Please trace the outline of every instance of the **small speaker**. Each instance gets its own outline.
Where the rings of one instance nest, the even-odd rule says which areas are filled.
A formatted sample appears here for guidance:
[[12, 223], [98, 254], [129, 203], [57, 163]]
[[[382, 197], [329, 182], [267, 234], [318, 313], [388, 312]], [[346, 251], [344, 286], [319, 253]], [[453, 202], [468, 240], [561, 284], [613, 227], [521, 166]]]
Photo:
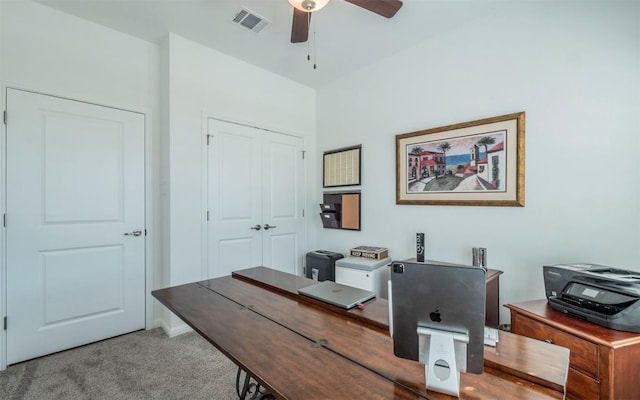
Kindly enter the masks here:
[[425, 260], [425, 237], [424, 233], [417, 233], [416, 236], [416, 258], [418, 262], [424, 262]]

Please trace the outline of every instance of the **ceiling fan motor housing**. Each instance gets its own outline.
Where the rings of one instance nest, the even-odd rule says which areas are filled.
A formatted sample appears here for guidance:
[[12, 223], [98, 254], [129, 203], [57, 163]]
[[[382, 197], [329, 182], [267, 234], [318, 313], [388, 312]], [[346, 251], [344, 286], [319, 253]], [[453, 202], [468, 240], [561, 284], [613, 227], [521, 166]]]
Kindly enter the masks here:
[[312, 11], [314, 10], [316, 6], [316, 2], [313, 0], [304, 0], [301, 4], [301, 5], [304, 9], [308, 11]]
[[301, 11], [309, 13], [319, 10], [325, 6], [330, 0], [289, 0], [289, 3], [295, 8]]

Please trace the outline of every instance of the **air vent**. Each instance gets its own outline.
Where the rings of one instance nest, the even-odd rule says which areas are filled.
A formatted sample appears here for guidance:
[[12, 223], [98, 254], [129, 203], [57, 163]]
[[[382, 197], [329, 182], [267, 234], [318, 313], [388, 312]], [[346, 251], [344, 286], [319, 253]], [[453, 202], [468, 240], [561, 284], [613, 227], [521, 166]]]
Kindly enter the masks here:
[[243, 7], [236, 14], [232, 21], [233, 22], [247, 29], [257, 33], [259, 32], [270, 23], [267, 19]]

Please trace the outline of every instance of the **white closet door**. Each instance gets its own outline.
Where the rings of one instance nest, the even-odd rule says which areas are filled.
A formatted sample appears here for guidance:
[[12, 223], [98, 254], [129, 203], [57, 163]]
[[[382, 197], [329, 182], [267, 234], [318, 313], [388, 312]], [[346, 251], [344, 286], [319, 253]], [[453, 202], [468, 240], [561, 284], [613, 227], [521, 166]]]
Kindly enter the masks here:
[[208, 208], [209, 212], [208, 233], [208, 278], [230, 275], [234, 270], [263, 265], [294, 274], [301, 270], [304, 226], [303, 219], [304, 178], [302, 156], [302, 139], [259, 129], [209, 118], [208, 123], [209, 142], [208, 155]]
[[208, 278], [230, 275], [232, 271], [253, 266], [261, 265], [262, 259], [261, 203], [262, 171], [261, 153], [262, 139], [260, 133], [257, 129], [212, 119], [208, 119], [209, 142], [208, 151], [208, 208], [209, 212], [208, 233], [209, 246], [208, 263]]
[[[144, 116], [140, 114], [18, 90], [7, 89], [7, 123], [7, 360], [9, 364], [144, 328], [145, 324], [144, 195]], [[141, 235], [124, 235], [138, 230]]]
[[264, 135], [263, 148], [263, 208], [262, 218], [264, 226], [263, 239], [263, 265], [286, 272], [294, 274], [298, 273], [298, 266], [302, 265], [302, 247], [304, 227], [302, 213], [304, 201], [304, 190], [302, 190], [304, 184], [302, 150], [302, 139], [280, 134], [269, 133]]

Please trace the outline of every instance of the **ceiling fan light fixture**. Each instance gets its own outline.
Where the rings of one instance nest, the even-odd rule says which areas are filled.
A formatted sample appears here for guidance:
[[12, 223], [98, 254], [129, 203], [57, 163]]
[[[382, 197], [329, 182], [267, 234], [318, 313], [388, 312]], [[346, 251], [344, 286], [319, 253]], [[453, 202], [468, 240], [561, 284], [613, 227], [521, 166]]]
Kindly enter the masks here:
[[301, 11], [306, 12], [314, 12], [319, 10], [328, 4], [329, 0], [288, 0], [291, 5], [295, 8]]

